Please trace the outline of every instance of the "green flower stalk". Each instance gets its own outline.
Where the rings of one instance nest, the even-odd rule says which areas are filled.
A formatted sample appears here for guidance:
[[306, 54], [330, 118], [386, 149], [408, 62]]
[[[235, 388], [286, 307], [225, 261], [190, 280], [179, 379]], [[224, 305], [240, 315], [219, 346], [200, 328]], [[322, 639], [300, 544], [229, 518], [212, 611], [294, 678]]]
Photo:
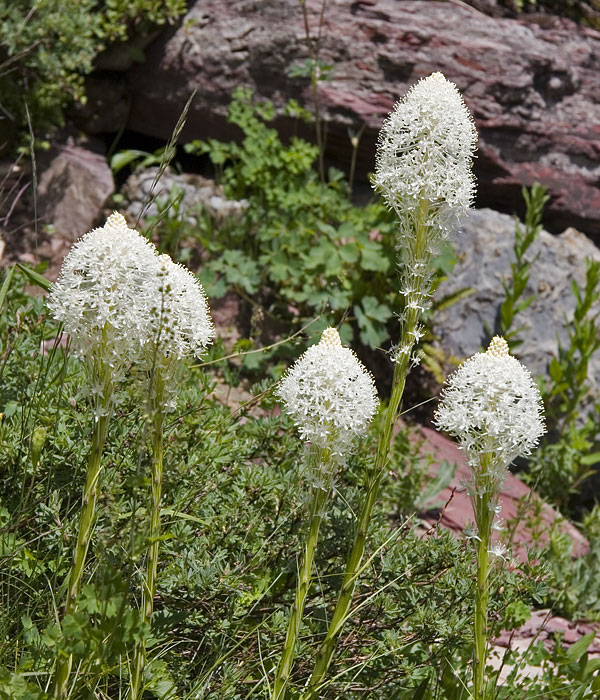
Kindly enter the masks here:
[[421, 317], [429, 302], [434, 265], [433, 260], [439, 249], [440, 244], [457, 225], [470, 206], [474, 195], [474, 179], [470, 168], [477, 136], [473, 120], [456, 87], [438, 72], [416, 83], [396, 106], [384, 124], [378, 142], [374, 185], [398, 217], [397, 251], [404, 308], [400, 316], [401, 329], [399, 344], [391, 353], [394, 369], [391, 394], [379, 440], [374, 466], [365, 479], [365, 494], [354, 541], [347, 563], [342, 585], [328, 631], [318, 651], [313, 672], [304, 699], [315, 700], [319, 697], [319, 690], [333, 657], [337, 640], [348, 617], [353, 594], [362, 565], [370, 520], [387, 463], [394, 426], [400, 407], [407, 375], [412, 365], [418, 362], [413, 350], [422, 336]]
[[327, 501], [337, 470], [351, 450], [353, 438], [364, 433], [377, 409], [377, 399], [373, 379], [351, 350], [342, 346], [338, 331], [330, 327], [323, 332], [320, 342], [307, 350], [282, 379], [278, 392], [286, 411], [294, 420], [303, 439], [307, 441], [307, 458], [308, 476], [312, 483], [310, 502], [310, 515], [309, 530], [299, 571], [294, 603], [291, 610], [282, 656], [277, 668], [271, 695], [272, 700], [283, 700], [286, 695], [306, 599], [310, 588], [314, 556], [321, 524], [326, 512]]
[[538, 390], [527, 369], [509, 354], [508, 344], [502, 337], [496, 336], [492, 340], [486, 352], [477, 354], [469, 359], [449, 378], [435, 415], [435, 425], [457, 438], [466, 455], [473, 472], [472, 482], [467, 484], [472, 502], [477, 529], [477, 585], [475, 594], [473, 696], [475, 700], [489, 700], [494, 694], [487, 691], [486, 670], [488, 636], [487, 617], [489, 591], [490, 555], [495, 553], [491, 541], [495, 518], [499, 510], [498, 499], [510, 464], [515, 458], [529, 454], [545, 431], [542, 416], [543, 404]]
[[[94, 422], [91, 451], [89, 456], [73, 562], [68, 576], [64, 616], [75, 614], [88, 551], [93, 531], [102, 456], [118, 385], [123, 379], [129, 363], [139, 354], [144, 344], [145, 329], [141, 321], [151, 295], [147, 283], [148, 276], [155, 268], [158, 258], [155, 248], [136, 232], [128, 228], [124, 218], [115, 212], [103, 227], [89, 232], [76, 243], [65, 259], [60, 276], [49, 295], [48, 306], [55, 318], [61, 321], [87, 371], [89, 389], [94, 409]], [[58, 699], [67, 697], [72, 655], [58, 653], [53, 682], [53, 697]]]
[[[146, 573], [142, 588], [141, 615], [147, 627], [151, 629], [159, 557], [164, 441], [163, 437], [165, 416], [172, 405], [173, 382], [176, 367], [185, 357], [201, 355], [215, 335], [204, 290], [192, 273], [181, 265], [176, 264], [166, 255], [161, 255], [157, 260], [157, 265], [153, 279], [149, 281], [150, 288], [154, 290], [154, 302], [149, 312], [144, 359], [149, 378], [150, 411], [151, 417], [152, 467], [150, 525], [146, 558]], [[130, 699], [135, 700], [142, 696], [144, 672], [146, 665], [146, 640], [142, 639], [135, 647], [130, 680]]]

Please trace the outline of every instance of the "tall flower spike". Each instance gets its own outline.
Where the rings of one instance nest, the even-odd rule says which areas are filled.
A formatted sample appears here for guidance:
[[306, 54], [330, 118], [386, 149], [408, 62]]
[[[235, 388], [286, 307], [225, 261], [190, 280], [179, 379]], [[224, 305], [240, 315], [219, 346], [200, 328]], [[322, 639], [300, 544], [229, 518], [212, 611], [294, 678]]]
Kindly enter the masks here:
[[116, 358], [132, 359], [142, 348], [147, 338], [147, 318], [156, 299], [151, 280], [156, 277], [158, 256], [155, 247], [135, 230], [129, 228], [123, 216], [115, 211], [107, 220], [103, 227], [92, 230], [76, 242], [64, 261], [59, 278], [52, 288], [48, 300], [48, 306], [56, 319], [62, 322], [66, 331], [72, 338], [80, 354], [93, 353], [101, 346], [110, 348]]
[[379, 136], [374, 183], [381, 192], [387, 204], [402, 218], [423, 208], [425, 202], [429, 209], [429, 223], [444, 231], [453, 227], [470, 206], [474, 196], [475, 184], [470, 164], [475, 150], [477, 134], [472, 117], [455, 85], [446, 79], [442, 73], [436, 72], [415, 84], [397, 104], [383, 126]]
[[347, 453], [353, 437], [364, 433], [378, 406], [378, 401], [373, 378], [350, 349], [342, 346], [338, 331], [328, 327], [323, 333], [319, 343], [310, 347], [284, 375], [277, 392], [284, 404], [285, 410], [293, 419], [302, 437], [317, 447], [330, 448], [339, 454]]
[[472, 465], [478, 464], [481, 455], [486, 455], [494, 462], [507, 467], [516, 457], [529, 454], [545, 431], [542, 415], [543, 406], [540, 394], [528, 370], [515, 358], [509, 355], [508, 345], [502, 337], [497, 336], [492, 339], [486, 352], [477, 354], [465, 361], [454, 374], [450, 376], [435, 415], [435, 425], [457, 438]]

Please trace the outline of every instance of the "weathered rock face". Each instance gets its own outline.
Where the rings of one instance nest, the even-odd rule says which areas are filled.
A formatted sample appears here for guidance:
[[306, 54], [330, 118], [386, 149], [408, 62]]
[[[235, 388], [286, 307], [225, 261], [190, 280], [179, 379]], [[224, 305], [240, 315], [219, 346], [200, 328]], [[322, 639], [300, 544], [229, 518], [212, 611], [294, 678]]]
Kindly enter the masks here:
[[[547, 209], [546, 228], [557, 233], [571, 224], [600, 241], [600, 33], [563, 19], [540, 16], [530, 19], [495, 18], [453, 3], [422, 0], [399, 2], [393, 0], [329, 1], [319, 30], [320, 0], [307, 0], [307, 18], [313, 40], [319, 35], [319, 59], [333, 67], [329, 80], [319, 83], [320, 108], [327, 125], [327, 151], [329, 159], [346, 168], [350, 159], [348, 128], [366, 127], [359, 144], [358, 172], [364, 174], [372, 168], [376, 136], [383, 118], [412, 82], [438, 69], [459, 86], [475, 117], [480, 133], [479, 155], [476, 165], [480, 188], [478, 205], [509, 211], [520, 209], [520, 186], [537, 180], [548, 187], [553, 198]], [[301, 5], [295, 0], [240, 0], [234, 4], [215, 0], [195, 0], [179, 28], [164, 32], [149, 48], [145, 64], [133, 68], [128, 75], [130, 106], [128, 128], [167, 139], [191, 91], [199, 89], [183, 138], [235, 136], [225, 117], [233, 90], [239, 85], [251, 86], [260, 97], [273, 99], [281, 115], [285, 100], [294, 97], [310, 107], [312, 100], [309, 80], [290, 77], [290, 69], [303, 65], [308, 55]], [[282, 118], [278, 126], [290, 132], [294, 125]], [[119, 114], [118, 106], [107, 100], [112, 115]], [[98, 111], [95, 118], [98, 124], [108, 122]]]
[[[444, 349], [462, 357], [467, 357], [479, 351], [489, 339], [484, 327], [486, 322], [493, 333], [503, 295], [502, 280], [510, 277], [510, 264], [514, 259], [513, 251], [515, 223], [512, 217], [486, 209], [472, 211], [453, 239], [458, 261], [450, 278], [439, 287], [438, 294], [445, 295], [466, 287], [472, 287], [475, 293], [435, 315], [436, 329]], [[570, 288], [573, 279], [582, 287], [585, 283], [586, 258], [600, 260], [600, 250], [585, 236], [571, 228], [557, 237], [543, 231], [530, 248], [526, 257], [532, 262], [529, 282], [524, 296], [537, 295], [532, 304], [515, 317], [515, 328], [524, 327], [519, 336], [524, 342], [514, 351], [535, 376], [546, 372], [548, 363], [557, 352], [557, 337], [565, 345], [568, 339], [565, 319], [572, 319], [576, 300]], [[594, 356], [590, 363], [590, 377], [600, 388], [600, 357]]]

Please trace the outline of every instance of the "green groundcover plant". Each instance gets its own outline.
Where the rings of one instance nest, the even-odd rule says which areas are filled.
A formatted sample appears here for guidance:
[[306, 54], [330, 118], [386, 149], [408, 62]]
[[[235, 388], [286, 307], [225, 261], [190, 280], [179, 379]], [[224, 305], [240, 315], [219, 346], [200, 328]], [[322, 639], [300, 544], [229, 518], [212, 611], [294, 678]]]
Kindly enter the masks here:
[[[399, 270], [398, 340], [388, 352], [394, 366], [390, 398], [378, 410], [373, 381], [333, 326], [286, 371], [276, 365], [245, 399], [229, 405], [226, 381], [237, 374], [214, 336], [209, 309], [198, 279], [142, 238], [117, 212], [75, 245], [55, 286], [37, 272], [18, 266], [5, 273], [0, 290], [0, 453], [0, 698], [224, 698], [374, 698], [389, 699], [593, 698], [599, 692], [598, 661], [587, 657], [593, 634], [564, 651], [559, 638], [549, 647], [534, 642], [525, 654], [508, 651], [494, 667], [493, 638], [526, 622], [533, 606], [553, 606], [564, 612], [597, 614], [597, 509], [585, 521], [593, 544], [583, 563], [590, 570], [574, 591], [569, 546], [558, 528], [522, 562], [489, 543], [500, 481], [511, 459], [528, 452], [542, 433], [539, 392], [501, 338], [463, 365], [451, 379], [437, 414], [439, 424], [459, 438], [475, 474], [471, 490], [477, 531], [462, 540], [420, 518], [425, 509], [445, 509], [435, 498], [453, 471], [446, 464], [433, 480], [419, 431], [397, 424], [403, 393], [434, 283], [437, 251], [470, 204], [475, 185], [469, 168], [477, 134], [457, 88], [438, 72], [416, 84], [398, 104], [381, 131], [374, 182], [391, 210], [388, 247]], [[287, 240], [275, 214], [285, 208], [276, 201], [262, 203], [263, 218], [278, 233], [277, 246]], [[25, 281], [51, 290], [48, 303], [24, 292]], [[325, 193], [321, 182], [308, 179], [301, 165], [308, 198]], [[524, 663], [537, 667], [537, 675], [523, 673]], [[282, 175], [293, 168], [293, 159], [281, 165]], [[535, 523], [536, 511], [522, 511]]]

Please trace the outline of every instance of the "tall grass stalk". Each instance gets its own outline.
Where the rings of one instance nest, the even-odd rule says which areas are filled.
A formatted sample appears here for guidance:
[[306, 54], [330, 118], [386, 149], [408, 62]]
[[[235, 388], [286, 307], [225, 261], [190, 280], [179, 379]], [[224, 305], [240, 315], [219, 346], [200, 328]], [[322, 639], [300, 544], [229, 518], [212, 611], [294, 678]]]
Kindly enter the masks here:
[[[160, 516], [162, 492], [162, 483], [164, 448], [164, 441], [163, 437], [165, 416], [164, 406], [165, 396], [165, 374], [157, 367], [153, 373], [151, 382], [152, 420], [152, 471], [151, 494], [151, 515], [148, 548], [146, 558], [146, 574], [142, 589], [141, 616], [148, 629], [151, 629], [155, 593], [160, 541]], [[143, 679], [146, 662], [146, 638], [142, 638], [135, 647], [132, 668], [130, 688], [130, 696], [132, 700], [136, 700], [143, 694]]]

